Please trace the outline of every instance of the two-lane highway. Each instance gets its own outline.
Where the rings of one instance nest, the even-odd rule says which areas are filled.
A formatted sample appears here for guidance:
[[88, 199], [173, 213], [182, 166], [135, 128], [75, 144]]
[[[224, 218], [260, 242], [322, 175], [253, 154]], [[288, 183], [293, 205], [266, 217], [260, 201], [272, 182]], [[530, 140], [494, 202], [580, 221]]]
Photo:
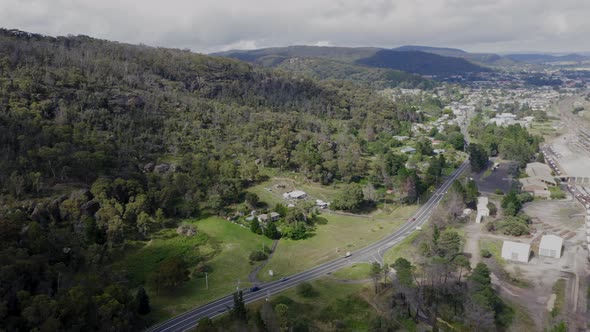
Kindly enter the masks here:
[[[352, 253], [351, 257], [345, 258], [339, 258], [303, 272], [288, 277], [284, 279], [259, 285], [260, 290], [253, 292], [244, 289], [244, 299], [245, 303], [253, 302], [295, 286], [303, 282], [313, 280], [352, 264], [353, 260], [357, 261], [385, 251], [394, 246], [415, 231], [417, 226], [422, 226], [428, 219], [454, 181], [468, 168], [469, 163], [467, 159], [433, 194], [429, 200], [423, 205], [411, 219], [398, 230], [382, 239], [364, 248]], [[196, 326], [199, 320], [205, 317], [213, 318], [226, 312], [228, 308], [233, 306], [233, 295], [229, 295], [189, 311], [153, 327], [148, 330], [154, 332], [186, 331]]]

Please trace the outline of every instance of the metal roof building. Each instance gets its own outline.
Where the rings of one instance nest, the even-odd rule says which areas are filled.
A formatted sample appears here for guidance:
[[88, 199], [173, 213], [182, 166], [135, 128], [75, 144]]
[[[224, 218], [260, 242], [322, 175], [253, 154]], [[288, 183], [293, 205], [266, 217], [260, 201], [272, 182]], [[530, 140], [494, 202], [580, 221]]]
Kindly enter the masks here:
[[542, 236], [539, 248], [539, 256], [542, 256], [556, 258], [560, 258], [563, 244], [563, 240], [561, 237], [554, 235], [546, 235]]
[[530, 255], [530, 244], [521, 243], [509, 241], [504, 241], [503, 243], [501, 256], [505, 259], [515, 261], [527, 263], [529, 259]]

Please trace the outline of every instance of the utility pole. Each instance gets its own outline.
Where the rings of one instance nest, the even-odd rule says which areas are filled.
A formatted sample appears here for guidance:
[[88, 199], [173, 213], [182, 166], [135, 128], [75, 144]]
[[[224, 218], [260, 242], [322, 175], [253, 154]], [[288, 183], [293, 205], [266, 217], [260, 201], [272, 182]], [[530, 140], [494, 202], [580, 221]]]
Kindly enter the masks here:
[[237, 282], [236, 290], [239, 291], [240, 287], [240, 279], [238, 279]]
[[206, 282], [206, 288], [208, 291], [208, 274], [209, 273], [205, 272]]

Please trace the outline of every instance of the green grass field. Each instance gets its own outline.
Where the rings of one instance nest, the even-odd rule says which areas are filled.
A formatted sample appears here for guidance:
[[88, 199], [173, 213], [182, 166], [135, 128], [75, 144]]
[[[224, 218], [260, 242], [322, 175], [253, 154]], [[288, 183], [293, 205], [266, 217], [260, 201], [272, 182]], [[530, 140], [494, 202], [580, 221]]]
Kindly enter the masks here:
[[412, 262], [415, 262], [417, 257], [419, 256], [418, 251], [417, 241], [422, 233], [418, 231], [416, 231], [403, 240], [395, 246], [387, 251], [384, 256], [384, 262], [389, 265], [394, 263], [398, 258], [404, 258]]
[[370, 278], [371, 264], [367, 263], [357, 263], [350, 266], [337, 271], [331, 274], [333, 278], [341, 280], [364, 280]]
[[504, 259], [501, 256], [502, 245], [502, 241], [497, 239], [483, 239], [483, 238], [479, 240], [479, 246], [481, 250], [485, 249], [489, 251], [500, 266], [504, 267], [506, 263]]
[[[315, 235], [310, 238], [298, 241], [286, 239], [281, 240], [270, 262], [261, 272], [259, 276], [260, 280], [272, 280], [308, 269], [324, 262], [344, 256], [347, 251], [352, 252], [368, 245], [386, 236], [401, 226], [416, 210], [415, 206], [397, 208], [388, 218], [365, 218], [354, 216], [345, 216], [325, 213], [321, 215], [328, 220], [327, 224], [318, 226]], [[270, 277], [267, 270], [273, 270], [274, 276]]]
[[[306, 180], [303, 176], [285, 172], [281, 173], [273, 173], [269, 180], [258, 184], [248, 189], [249, 191], [257, 194], [261, 202], [267, 203], [270, 207], [274, 207], [278, 203], [286, 204], [288, 202], [282, 198], [282, 193], [293, 190], [301, 190], [305, 192], [313, 199], [320, 199], [329, 202], [333, 200], [340, 188], [339, 185], [326, 186]], [[285, 188], [278, 188], [274, 186], [278, 184], [285, 185]]]
[[247, 229], [217, 217], [211, 217], [206, 219], [188, 221], [196, 226], [200, 235], [189, 238], [178, 236], [174, 230], [165, 230], [165, 235], [151, 241], [142, 248], [128, 255], [124, 263], [129, 267], [128, 272], [133, 280], [143, 281], [161, 259], [175, 255], [180, 255], [190, 262], [192, 257], [199, 255], [206, 256], [212, 256], [206, 263], [211, 269], [209, 276], [209, 289], [206, 289], [205, 278], [192, 278], [172, 293], [157, 294], [149, 289], [153, 311], [150, 315], [154, 321], [160, 321], [233, 292], [239, 279], [241, 288], [246, 288], [250, 286], [246, 276], [255, 268], [249, 262], [248, 256], [252, 251], [261, 249], [262, 245], [271, 246], [272, 241], [262, 236], [257, 235]]
[[[335, 330], [334, 322], [338, 321], [340, 325], [345, 325], [343, 331], [368, 331], [370, 320], [377, 315], [373, 307], [366, 301], [372, 297], [372, 287], [371, 283], [357, 284], [345, 284], [336, 282], [328, 278], [324, 278], [310, 282], [317, 295], [310, 297], [303, 297], [297, 293], [297, 288], [293, 288], [274, 296], [270, 300], [271, 305], [285, 304], [289, 307], [288, 316], [292, 322], [303, 320], [307, 321], [312, 331], [331, 331]], [[249, 305], [250, 309], [258, 309], [264, 304], [263, 300]]]
[[189, 237], [178, 236], [174, 229], [166, 229], [154, 234], [154, 239], [143, 246], [136, 251], [128, 255], [121, 265], [126, 267], [128, 273], [133, 283], [144, 284], [150, 272], [163, 260], [169, 257], [176, 256], [182, 256], [185, 261], [190, 265], [196, 264], [202, 254], [202, 248], [206, 245], [209, 240], [209, 236], [207, 234], [200, 232], [195, 236]]

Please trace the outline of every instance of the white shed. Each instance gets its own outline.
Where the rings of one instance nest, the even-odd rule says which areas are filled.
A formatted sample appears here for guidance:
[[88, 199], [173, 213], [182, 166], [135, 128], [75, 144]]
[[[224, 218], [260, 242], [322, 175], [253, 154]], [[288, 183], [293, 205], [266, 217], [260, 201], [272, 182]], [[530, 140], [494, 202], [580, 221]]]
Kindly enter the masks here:
[[294, 199], [303, 199], [307, 197], [307, 194], [303, 191], [297, 190], [295, 190], [288, 193], [289, 198]]
[[482, 218], [485, 217], [489, 216], [490, 211], [487, 205], [489, 201], [487, 197], [478, 197], [477, 210], [476, 223], [481, 223]]
[[509, 241], [504, 241], [503, 243], [501, 256], [505, 259], [515, 261], [527, 263], [529, 259], [530, 253], [530, 244], [521, 243]]
[[563, 240], [561, 237], [554, 235], [546, 235], [542, 236], [539, 248], [539, 256], [543, 256], [555, 258], [561, 258], [561, 252], [563, 244]]

